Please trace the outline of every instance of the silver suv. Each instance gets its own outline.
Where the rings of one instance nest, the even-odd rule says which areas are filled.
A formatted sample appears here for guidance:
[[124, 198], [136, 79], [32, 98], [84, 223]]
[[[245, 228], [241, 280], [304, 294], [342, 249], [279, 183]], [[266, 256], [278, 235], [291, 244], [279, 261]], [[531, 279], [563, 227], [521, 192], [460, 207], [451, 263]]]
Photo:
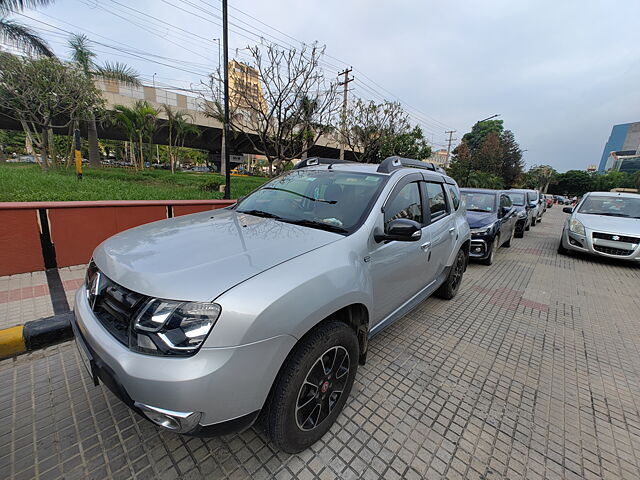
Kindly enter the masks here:
[[161, 427], [189, 435], [215, 435], [246, 429], [261, 415], [272, 440], [285, 452], [298, 452], [317, 441], [329, 428], [343, 408], [351, 390], [359, 364], [365, 363], [369, 339], [434, 293], [448, 300], [457, 294], [467, 263], [471, 236], [457, 184], [431, 164], [392, 157], [377, 165], [308, 159], [297, 168], [274, 179], [227, 209], [189, 215], [144, 225], [113, 236], [95, 249], [84, 286], [76, 294], [74, 330], [79, 350], [96, 385], [101, 381], [130, 407]]

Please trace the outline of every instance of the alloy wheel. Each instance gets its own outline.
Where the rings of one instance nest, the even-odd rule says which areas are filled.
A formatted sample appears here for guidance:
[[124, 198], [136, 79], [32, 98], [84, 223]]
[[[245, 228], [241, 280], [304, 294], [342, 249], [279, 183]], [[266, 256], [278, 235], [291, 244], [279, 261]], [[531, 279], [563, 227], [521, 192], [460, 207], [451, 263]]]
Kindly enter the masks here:
[[350, 357], [346, 349], [341, 346], [334, 346], [324, 352], [315, 362], [307, 374], [298, 394], [295, 414], [297, 426], [304, 431], [309, 431], [314, 429], [319, 425], [330, 415], [343, 393], [349, 376], [350, 362]]
[[464, 256], [465, 255], [459, 254], [454, 265], [451, 280], [451, 288], [455, 291], [460, 283], [464, 270], [464, 265], [465, 261]]

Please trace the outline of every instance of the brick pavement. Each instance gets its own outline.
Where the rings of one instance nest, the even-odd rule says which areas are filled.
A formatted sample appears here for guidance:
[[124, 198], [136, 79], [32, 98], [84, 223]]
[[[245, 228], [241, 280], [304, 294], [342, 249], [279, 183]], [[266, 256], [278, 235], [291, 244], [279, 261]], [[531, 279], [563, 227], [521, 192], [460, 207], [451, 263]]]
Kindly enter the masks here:
[[[28, 321], [51, 316], [55, 313], [53, 307], [47, 277], [45, 271], [40, 271], [0, 277], [0, 329], [21, 325]], [[87, 265], [69, 266], [58, 270], [69, 308], [73, 308], [75, 291], [82, 285]]]
[[556, 206], [522, 239], [516, 239], [512, 248], [499, 250], [494, 266], [470, 265], [458, 296], [450, 302], [431, 299], [373, 339], [367, 365], [360, 368], [351, 398], [337, 423], [319, 443], [297, 456], [275, 451], [258, 428], [223, 438], [201, 439], [165, 433], [129, 411], [107, 389], [93, 387], [71, 342], [0, 363], [0, 478], [229, 478], [326, 479], [341, 478], [556, 479], [640, 479], [640, 267], [586, 257], [565, 257], [555, 254], [563, 213]]

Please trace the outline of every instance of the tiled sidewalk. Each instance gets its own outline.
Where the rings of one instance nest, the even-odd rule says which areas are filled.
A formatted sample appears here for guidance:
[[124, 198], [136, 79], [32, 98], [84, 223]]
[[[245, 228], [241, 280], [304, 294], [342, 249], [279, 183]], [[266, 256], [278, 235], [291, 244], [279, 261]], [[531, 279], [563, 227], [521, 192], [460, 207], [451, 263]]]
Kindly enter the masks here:
[[[23, 324], [28, 321], [50, 316], [55, 314], [53, 307], [46, 272], [42, 271], [0, 277], [0, 329]], [[58, 270], [70, 309], [72, 309], [75, 292], [83, 282], [86, 269], [86, 265], [70, 266]]]
[[328, 433], [317, 443], [299, 455], [288, 455], [276, 450], [260, 428], [221, 438], [191, 438], [162, 431], [130, 411], [103, 386], [94, 387], [72, 342], [0, 362], [0, 479], [286, 479], [317, 480], [348, 479], [545, 480], [640, 479], [640, 266], [588, 257], [557, 255], [556, 250], [564, 214], [556, 206], [522, 239], [516, 239], [512, 248], [500, 250], [492, 267], [471, 264], [457, 297], [449, 302], [432, 297], [372, 340], [367, 363], [359, 369], [349, 403]]

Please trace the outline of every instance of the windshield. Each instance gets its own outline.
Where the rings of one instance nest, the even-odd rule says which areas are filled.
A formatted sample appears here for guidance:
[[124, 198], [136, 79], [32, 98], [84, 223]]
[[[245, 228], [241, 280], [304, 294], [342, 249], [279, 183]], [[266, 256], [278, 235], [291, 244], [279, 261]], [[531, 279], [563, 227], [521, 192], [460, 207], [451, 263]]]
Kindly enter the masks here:
[[259, 189], [242, 200], [236, 207], [237, 211], [317, 228], [344, 233], [350, 233], [360, 225], [385, 182], [386, 176], [354, 172], [343, 172], [332, 170], [294, 170], [269, 182]]
[[524, 194], [522, 193], [509, 193], [506, 195], [508, 195], [512, 202], [514, 206], [524, 206]]
[[495, 211], [495, 195], [489, 193], [467, 192], [462, 192], [462, 196], [466, 203], [466, 207], [467, 211], [475, 211], [486, 212], [491, 213]]
[[640, 196], [636, 197], [606, 196], [590, 195], [581, 203], [578, 213], [625, 217], [640, 218]]

